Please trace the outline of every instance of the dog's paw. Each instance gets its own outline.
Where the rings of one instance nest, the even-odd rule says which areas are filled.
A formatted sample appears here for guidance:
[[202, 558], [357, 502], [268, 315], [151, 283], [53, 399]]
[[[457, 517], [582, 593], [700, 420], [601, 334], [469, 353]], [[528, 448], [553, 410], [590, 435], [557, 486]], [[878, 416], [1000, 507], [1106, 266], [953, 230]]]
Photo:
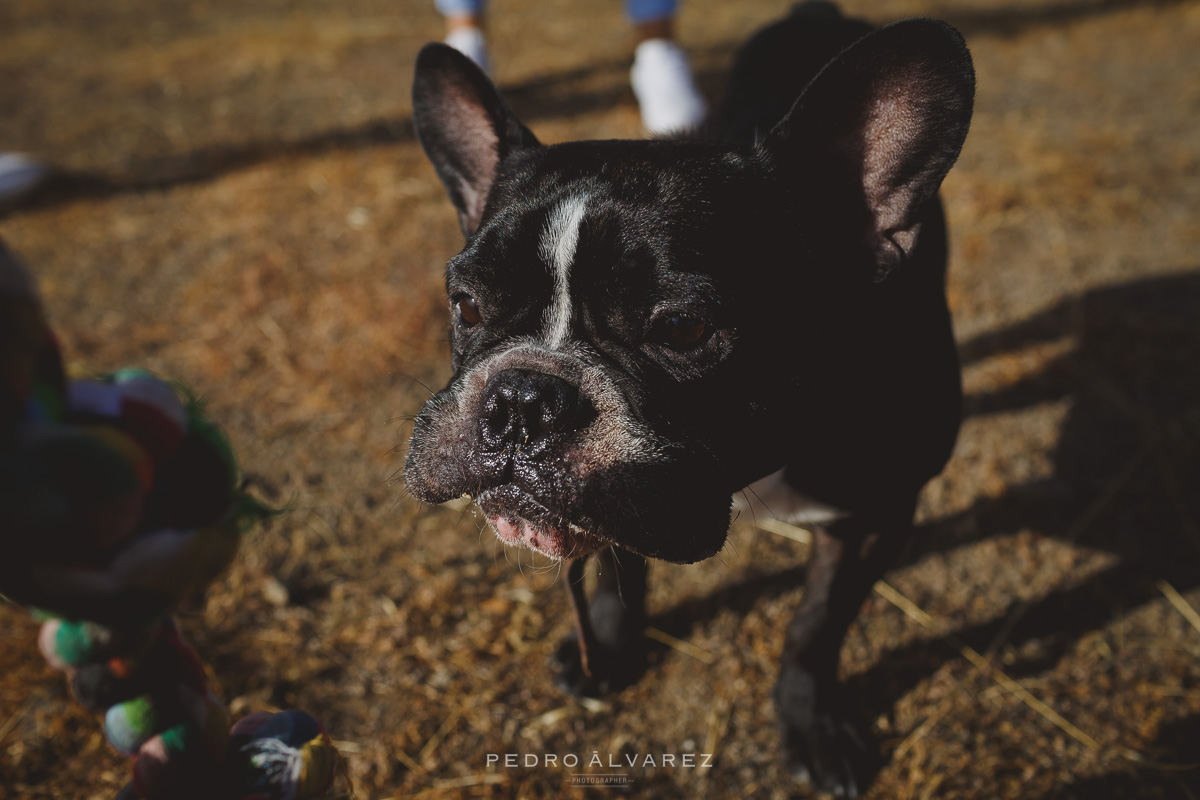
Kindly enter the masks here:
[[619, 690], [635, 682], [645, 670], [645, 656], [644, 647], [633, 645], [617, 648], [597, 643], [588, 651], [589, 675], [584, 672], [577, 633], [573, 632], [562, 640], [552, 658], [559, 686], [572, 695], [583, 697], [599, 697]]
[[865, 724], [839, 698], [839, 691], [814, 693], [810, 683], [802, 679], [782, 680], [775, 687], [781, 733], [781, 745], [784, 764], [794, 779], [822, 794], [838, 798], [857, 798], [865, 793], [881, 766], [878, 743]]
[[866, 791], [879, 768], [878, 757], [873, 738], [857, 724], [849, 720], [819, 714], [805, 729], [785, 725], [782, 731], [782, 748], [785, 765], [794, 779], [825, 795], [840, 798], [858, 798]]

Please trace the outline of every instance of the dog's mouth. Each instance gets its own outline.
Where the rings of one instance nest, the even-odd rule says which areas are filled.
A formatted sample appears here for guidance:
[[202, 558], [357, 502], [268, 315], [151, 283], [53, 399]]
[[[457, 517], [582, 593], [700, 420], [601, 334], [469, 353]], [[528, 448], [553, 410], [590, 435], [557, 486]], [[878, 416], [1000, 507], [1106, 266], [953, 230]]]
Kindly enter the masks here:
[[554, 559], [568, 559], [582, 557], [606, 546], [608, 542], [586, 531], [548, 508], [524, 490], [513, 484], [505, 484], [482, 492], [473, 499], [497, 535], [506, 543], [526, 547]]

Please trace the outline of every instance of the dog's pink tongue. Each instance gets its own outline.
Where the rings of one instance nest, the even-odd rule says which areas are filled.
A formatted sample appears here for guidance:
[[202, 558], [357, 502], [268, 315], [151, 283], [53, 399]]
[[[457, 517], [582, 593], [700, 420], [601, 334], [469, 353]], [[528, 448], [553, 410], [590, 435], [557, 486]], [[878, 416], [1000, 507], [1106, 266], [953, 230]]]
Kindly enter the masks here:
[[508, 543], [515, 544], [523, 544], [523, 537], [522, 528], [528, 528], [528, 524], [521, 521], [515, 523], [507, 518], [496, 515], [488, 517], [488, 521], [499, 536]]
[[497, 515], [487, 519], [500, 538], [510, 544], [528, 547], [551, 557], [560, 558], [570, 557], [574, 544], [566, 532], [550, 528], [536, 528], [525, 520], [518, 518], [514, 520]]

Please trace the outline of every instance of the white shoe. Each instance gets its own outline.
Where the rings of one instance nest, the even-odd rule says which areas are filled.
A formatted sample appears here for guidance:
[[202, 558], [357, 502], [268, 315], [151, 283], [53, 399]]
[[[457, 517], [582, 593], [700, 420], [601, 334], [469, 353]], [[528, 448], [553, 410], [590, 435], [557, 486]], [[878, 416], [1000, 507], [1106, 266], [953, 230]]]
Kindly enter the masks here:
[[484, 35], [481, 29], [477, 27], [460, 27], [448, 33], [445, 39], [445, 43], [458, 50], [469, 58], [486, 73], [490, 75], [490, 67], [487, 47]]
[[631, 73], [631, 84], [640, 107], [644, 127], [650, 135], [659, 136], [696, 128], [704, 121], [707, 111], [705, 101], [696, 87], [686, 55], [673, 41], [657, 38], [643, 41], [637, 47]]
[[0, 202], [13, 199], [37, 186], [47, 174], [47, 168], [39, 162], [27, 156], [21, 154], [0, 152]]

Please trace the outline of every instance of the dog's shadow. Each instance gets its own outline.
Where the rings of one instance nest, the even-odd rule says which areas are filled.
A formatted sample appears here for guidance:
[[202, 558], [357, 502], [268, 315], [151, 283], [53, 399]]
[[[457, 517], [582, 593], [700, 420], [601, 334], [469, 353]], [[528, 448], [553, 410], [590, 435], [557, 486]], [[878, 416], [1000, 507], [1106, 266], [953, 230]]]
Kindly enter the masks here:
[[[1166, 768], [1158, 770], [1128, 770], [1113, 772], [1085, 779], [1042, 796], [1035, 800], [1053, 800], [1059, 798], [1074, 800], [1109, 800], [1113, 798], [1164, 798], [1168, 800], [1192, 800], [1200, 790], [1200, 770], [1195, 769], [1196, 744], [1200, 739], [1200, 716], [1191, 716], [1163, 725], [1151, 749], [1151, 755], [1169, 764]], [[1173, 763], [1183, 757], [1183, 763]]]
[[[1015, 673], [1039, 671], [1058, 660], [1077, 637], [1104, 624], [1115, 614], [1161, 596], [1156, 583], [1165, 579], [1181, 592], [1200, 584], [1200, 508], [1192, 489], [1200, 482], [1200, 326], [1200, 271], [1105, 287], [1068, 300], [1015, 326], [967, 341], [960, 350], [967, 368], [989, 359], [1011, 358], [1044, 344], [1066, 341], [1069, 349], [1030, 375], [1000, 390], [967, 396], [966, 410], [969, 417], [1010, 412], [1064, 399], [1071, 403], [1054, 448], [1053, 479], [1034, 485], [1017, 485], [998, 498], [982, 500], [962, 513], [928, 523], [906, 558], [911, 561], [980, 540], [1025, 529], [1114, 553], [1118, 561], [1080, 585], [1051, 592], [1020, 615], [1007, 640], [1015, 644], [1038, 638], [1043, 645], [1027, 664], [1018, 659], [1007, 668]], [[862, 680], [864, 691], [880, 691], [874, 679], [887, 674], [894, 688], [878, 698], [884, 706], [939, 661], [933, 651], [954, 652], [921, 644], [913, 647], [928, 654], [914, 675], [902, 676], [903, 654], [894, 654]], [[1007, 617], [956, 634], [971, 647], [987, 648], [1007, 621]]]
[[[1006, 388], [967, 396], [966, 413], [972, 417], [1025, 410], [1044, 403], [1067, 400], [1070, 404], [1053, 453], [1053, 478], [1037, 485], [1014, 486], [999, 498], [980, 500], [964, 512], [923, 524], [904, 562], [911, 563], [983, 540], [1027, 530], [1116, 554], [1115, 564], [1068, 588], [1054, 588], [1019, 614], [1006, 613], [987, 623], [955, 631], [952, 639], [919, 641], [890, 652], [868, 670], [850, 679], [852, 692], [872, 717], [888, 710], [907, 691], [957, 654], [961, 642], [983, 653], [999, 639], [1014, 647], [1003, 669], [1016, 678], [1045, 670], [1060, 660], [1080, 635], [1103, 627], [1117, 615], [1162, 597], [1157, 584], [1164, 579], [1182, 593], [1200, 584], [1200, 500], [1194, 490], [1200, 483], [1200, 270], [1196, 271], [1097, 289], [1069, 299], [1018, 324], [971, 339], [960, 347], [965, 367], [1006, 359], [1016, 359], [1057, 342], [1056, 356]], [[741, 581], [658, 614], [650, 623], [678, 635], [727, 606], [748, 610], [764, 597], [785, 592], [802, 580], [800, 571], [793, 568]], [[1036, 640], [1038, 647], [1021, 649], [1020, 644]]]

